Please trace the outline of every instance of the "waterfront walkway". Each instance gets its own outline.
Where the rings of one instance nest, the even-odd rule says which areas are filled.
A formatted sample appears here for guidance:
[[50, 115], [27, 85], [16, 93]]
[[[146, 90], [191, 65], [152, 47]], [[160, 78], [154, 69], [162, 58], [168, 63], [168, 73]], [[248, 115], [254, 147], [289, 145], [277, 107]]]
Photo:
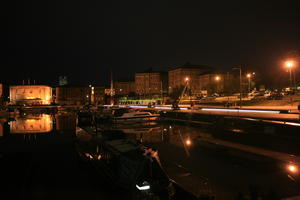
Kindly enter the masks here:
[[[217, 115], [241, 117], [247, 117], [263, 119], [270, 119], [296, 122], [300, 121], [300, 114], [298, 110], [297, 111], [297, 106], [251, 106], [233, 107], [227, 108], [220, 106], [214, 106], [200, 105], [202, 106], [197, 105], [192, 108], [188, 105], [180, 105], [180, 110], [176, 110], [175, 112], [184, 112], [193, 114], [194, 113], [204, 114], [211, 115]], [[149, 108], [146, 106], [131, 106], [132, 108], [141, 109], [166, 110], [164, 111], [168, 112], [173, 112], [170, 105], [164, 105], [162, 106], [158, 105], [154, 108]]]

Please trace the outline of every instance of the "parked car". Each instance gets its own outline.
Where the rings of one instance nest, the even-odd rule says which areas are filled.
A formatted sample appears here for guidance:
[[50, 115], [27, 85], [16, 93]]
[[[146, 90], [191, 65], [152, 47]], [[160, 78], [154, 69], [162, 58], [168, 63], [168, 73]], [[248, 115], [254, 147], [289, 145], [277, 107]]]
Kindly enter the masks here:
[[284, 97], [283, 96], [281, 93], [277, 92], [275, 93], [271, 93], [270, 96], [267, 97], [267, 99], [272, 100], [280, 100]]

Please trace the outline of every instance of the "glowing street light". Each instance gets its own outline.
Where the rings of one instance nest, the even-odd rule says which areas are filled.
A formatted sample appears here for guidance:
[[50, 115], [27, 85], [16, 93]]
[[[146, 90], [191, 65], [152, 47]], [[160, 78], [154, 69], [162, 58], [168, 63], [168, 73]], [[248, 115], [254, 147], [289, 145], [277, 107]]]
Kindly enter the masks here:
[[218, 94], [219, 90], [218, 83], [221, 79], [220, 76], [217, 75], [215, 78], [216, 83], [217, 81], [216, 86], [216, 91]]
[[286, 67], [291, 68], [294, 66], [294, 62], [292, 61], [286, 61], [285, 63]]
[[298, 171], [298, 167], [296, 165], [292, 164], [288, 164], [287, 166], [287, 170], [292, 173], [297, 173]]
[[191, 140], [189, 139], [188, 138], [185, 142], [187, 146], [190, 146], [191, 144]]
[[251, 74], [249, 73], [247, 74], [248, 82], [248, 93], [250, 93], [251, 83]]
[[185, 80], [186, 82], [189, 81], [189, 77], [186, 77]]
[[294, 61], [290, 60], [289, 60], [285, 62], [285, 67], [288, 68], [290, 75], [290, 86], [292, 87], [293, 86], [292, 81], [292, 67], [293, 69], [295, 65]]

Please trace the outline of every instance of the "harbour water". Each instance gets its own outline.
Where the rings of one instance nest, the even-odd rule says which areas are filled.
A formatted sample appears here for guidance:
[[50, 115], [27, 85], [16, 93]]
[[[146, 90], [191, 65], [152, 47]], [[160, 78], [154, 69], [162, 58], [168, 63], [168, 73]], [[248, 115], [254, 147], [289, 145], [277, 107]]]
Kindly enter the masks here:
[[[300, 195], [299, 175], [295, 174], [289, 174], [281, 161], [276, 160], [265, 157], [226, 148], [203, 141], [201, 138], [210, 138], [242, 144], [296, 155], [300, 155], [298, 150], [299, 138], [289, 138], [281, 140], [274, 136], [262, 133], [259, 128], [247, 129], [238, 128], [234, 130], [217, 129], [207, 126], [196, 126], [189, 124], [180, 124], [170, 121], [157, 121], [144, 123], [111, 125], [103, 124], [98, 127], [98, 131], [113, 130], [121, 130], [129, 136], [158, 151], [162, 166], [170, 177], [184, 187], [195, 193], [202, 193], [213, 192], [217, 199], [242, 199], [247, 196], [260, 196], [266, 199], [279, 199], [290, 196]], [[16, 199], [91, 199], [95, 198], [108, 199], [127, 199], [124, 195], [107, 186], [90, 168], [80, 165], [75, 145], [76, 113], [68, 113], [56, 114], [26, 114], [0, 123], [0, 168], [3, 175], [2, 181], [5, 186], [1, 190]]]

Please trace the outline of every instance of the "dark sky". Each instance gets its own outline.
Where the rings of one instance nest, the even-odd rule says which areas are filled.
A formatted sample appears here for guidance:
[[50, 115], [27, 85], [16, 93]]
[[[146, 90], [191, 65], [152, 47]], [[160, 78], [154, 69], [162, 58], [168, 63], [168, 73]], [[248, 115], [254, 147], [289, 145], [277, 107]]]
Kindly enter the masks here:
[[47, 84], [57, 84], [59, 75], [67, 75], [70, 82], [74, 84], [99, 84], [108, 83], [110, 68], [116, 78], [133, 77], [135, 71], [142, 71], [150, 67], [160, 70], [168, 70], [176, 66], [181, 65], [188, 61], [192, 63], [227, 68], [241, 64], [258, 67], [265, 72], [270, 71], [271, 77], [284, 80], [288, 77], [286, 71], [280, 67], [280, 61], [291, 51], [300, 50], [300, 13], [298, 5], [290, 1], [271, 2], [253, 1], [155, 1], [88, 1], [41, 0], [20, 2], [8, 1], [1, 8], [1, 49], [2, 47], [0, 82], [19, 83], [28, 78], [35, 79], [40, 83]]

